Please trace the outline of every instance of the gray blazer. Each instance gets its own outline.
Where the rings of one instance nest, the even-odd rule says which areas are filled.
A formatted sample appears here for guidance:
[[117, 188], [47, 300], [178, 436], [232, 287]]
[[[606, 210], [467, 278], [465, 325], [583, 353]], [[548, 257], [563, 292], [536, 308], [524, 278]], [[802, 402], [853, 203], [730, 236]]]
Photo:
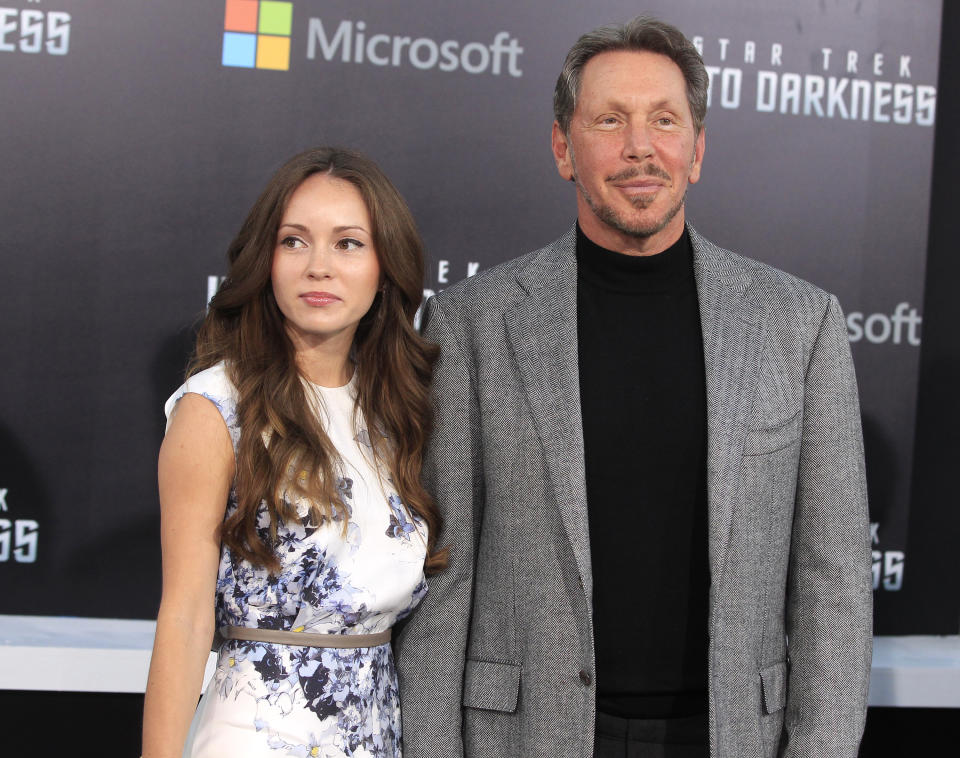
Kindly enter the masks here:
[[[577, 356], [575, 229], [559, 241], [459, 283], [427, 302], [425, 334], [443, 348], [435, 373], [435, 429], [425, 460], [425, 478], [446, 520], [439, 543], [450, 547], [450, 568], [430, 580], [428, 596], [396, 638], [405, 758], [588, 758], [592, 756], [595, 709], [594, 652], [591, 613], [592, 583]], [[690, 228], [702, 324], [707, 384], [710, 599], [709, 618], [709, 697], [711, 756], [726, 758], [836, 758], [856, 756], [865, 716], [871, 654], [871, 564], [863, 455], [857, 391], [843, 316], [836, 298], [790, 275], [716, 247]]]

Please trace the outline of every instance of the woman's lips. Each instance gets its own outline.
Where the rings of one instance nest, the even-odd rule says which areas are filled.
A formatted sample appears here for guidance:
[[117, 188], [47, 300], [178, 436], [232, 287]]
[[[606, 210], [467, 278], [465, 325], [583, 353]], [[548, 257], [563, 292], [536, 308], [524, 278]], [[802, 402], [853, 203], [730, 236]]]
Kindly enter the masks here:
[[342, 299], [331, 293], [325, 292], [309, 292], [304, 293], [299, 296], [304, 302], [311, 306], [320, 307], [328, 305], [338, 302]]

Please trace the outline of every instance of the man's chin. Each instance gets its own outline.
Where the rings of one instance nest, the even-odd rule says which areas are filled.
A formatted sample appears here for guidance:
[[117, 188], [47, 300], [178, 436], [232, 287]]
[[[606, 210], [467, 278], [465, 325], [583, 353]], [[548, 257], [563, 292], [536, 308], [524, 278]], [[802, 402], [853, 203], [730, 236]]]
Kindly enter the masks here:
[[602, 213], [597, 216], [609, 227], [627, 236], [639, 239], [644, 239], [654, 236], [667, 227], [676, 213], [651, 217], [652, 214], [644, 214], [639, 216], [635, 214], [631, 217], [623, 214], [607, 213]]

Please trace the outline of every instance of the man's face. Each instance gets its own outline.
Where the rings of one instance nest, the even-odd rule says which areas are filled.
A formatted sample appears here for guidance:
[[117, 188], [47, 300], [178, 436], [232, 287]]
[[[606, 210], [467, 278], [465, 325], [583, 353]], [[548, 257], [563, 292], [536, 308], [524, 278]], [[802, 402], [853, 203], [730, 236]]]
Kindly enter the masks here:
[[579, 222], [586, 236], [607, 249], [636, 254], [661, 253], [681, 236], [684, 222], [683, 204], [687, 186], [699, 180], [704, 148], [704, 133], [696, 134], [686, 92], [686, 84], [680, 68], [664, 55], [648, 52], [620, 51], [602, 53], [589, 60], [582, 71], [580, 92], [567, 136], [553, 123], [552, 147], [560, 176], [576, 182]]

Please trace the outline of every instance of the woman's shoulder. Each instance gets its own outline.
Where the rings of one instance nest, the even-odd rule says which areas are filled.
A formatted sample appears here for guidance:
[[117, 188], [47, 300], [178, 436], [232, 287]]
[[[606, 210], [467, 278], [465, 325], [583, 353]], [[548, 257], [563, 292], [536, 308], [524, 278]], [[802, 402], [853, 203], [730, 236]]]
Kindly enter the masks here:
[[229, 377], [225, 363], [222, 362], [190, 376], [167, 400], [164, 407], [168, 425], [177, 402], [187, 394], [197, 394], [209, 400], [218, 409], [233, 437], [236, 429], [236, 419], [237, 391]]

